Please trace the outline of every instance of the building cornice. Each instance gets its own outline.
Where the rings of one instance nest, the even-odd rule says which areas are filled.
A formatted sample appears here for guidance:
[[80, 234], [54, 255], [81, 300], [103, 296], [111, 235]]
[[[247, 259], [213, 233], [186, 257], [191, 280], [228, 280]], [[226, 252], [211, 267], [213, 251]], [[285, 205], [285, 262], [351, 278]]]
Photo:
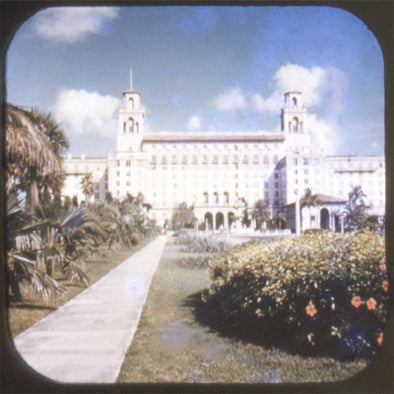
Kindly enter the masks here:
[[164, 142], [168, 143], [191, 142], [230, 142], [281, 142], [285, 140], [285, 136], [282, 134], [204, 134], [151, 134], [143, 136], [143, 143], [149, 143]]

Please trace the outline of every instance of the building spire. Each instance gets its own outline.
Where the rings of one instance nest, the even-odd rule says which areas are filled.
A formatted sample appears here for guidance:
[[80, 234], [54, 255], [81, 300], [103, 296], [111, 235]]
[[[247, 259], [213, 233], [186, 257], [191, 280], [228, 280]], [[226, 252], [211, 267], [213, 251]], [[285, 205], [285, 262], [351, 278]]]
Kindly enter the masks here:
[[132, 74], [132, 70], [130, 67], [130, 91], [134, 90], [133, 89], [133, 85]]

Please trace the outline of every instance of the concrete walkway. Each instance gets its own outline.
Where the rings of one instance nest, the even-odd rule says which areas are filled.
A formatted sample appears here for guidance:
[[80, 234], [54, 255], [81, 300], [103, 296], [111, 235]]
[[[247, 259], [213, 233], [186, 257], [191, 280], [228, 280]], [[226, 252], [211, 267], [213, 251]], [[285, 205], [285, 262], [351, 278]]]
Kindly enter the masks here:
[[126, 260], [98, 281], [36, 324], [16, 337], [14, 341], [16, 348], [26, 362], [35, 370], [46, 377], [60, 382], [79, 383], [112, 383], [117, 379], [124, 357], [134, 336], [153, 276], [156, 270], [166, 242], [166, 236], [159, 237]]

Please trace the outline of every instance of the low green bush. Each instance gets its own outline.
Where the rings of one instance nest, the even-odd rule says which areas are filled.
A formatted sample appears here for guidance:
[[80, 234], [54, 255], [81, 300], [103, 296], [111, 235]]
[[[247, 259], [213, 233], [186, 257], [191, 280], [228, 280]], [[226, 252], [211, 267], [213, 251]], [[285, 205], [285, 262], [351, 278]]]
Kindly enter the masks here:
[[343, 234], [324, 232], [312, 234], [306, 234], [288, 239], [265, 242], [252, 242], [235, 246], [216, 257], [211, 263], [210, 271], [212, 283], [207, 293], [203, 295], [203, 302], [214, 303], [219, 307], [224, 317], [232, 321], [233, 326], [254, 331], [257, 335], [270, 336], [271, 343], [281, 346], [289, 346], [303, 352], [311, 352], [315, 354], [319, 351], [341, 358], [369, 357], [375, 354], [383, 339], [383, 328], [388, 306], [388, 280], [386, 271], [384, 238], [372, 232], [366, 232]]
[[207, 269], [209, 266], [210, 262], [214, 259], [215, 255], [209, 254], [196, 254], [198, 255], [193, 254], [192, 256], [187, 256], [183, 257], [180, 261], [180, 265], [183, 267], [191, 269]]
[[178, 234], [178, 242], [181, 246], [181, 250], [184, 252], [199, 253], [216, 253], [224, 251], [228, 247], [228, 243], [224, 240], [219, 239], [213, 235], [206, 236], [202, 236], [191, 233]]

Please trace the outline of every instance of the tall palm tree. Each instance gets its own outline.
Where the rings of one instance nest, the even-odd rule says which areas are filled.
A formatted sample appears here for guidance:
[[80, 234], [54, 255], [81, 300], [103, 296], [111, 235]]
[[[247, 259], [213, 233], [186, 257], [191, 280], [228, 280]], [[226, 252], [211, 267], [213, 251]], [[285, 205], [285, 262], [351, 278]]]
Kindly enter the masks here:
[[[300, 200], [301, 219], [303, 218], [302, 212], [304, 207], [308, 207], [308, 221], [309, 229], [311, 226], [311, 207], [316, 206], [316, 196], [312, 195], [312, 190], [309, 188], [307, 188], [304, 195]], [[301, 220], [301, 230], [302, 232], [302, 227], [303, 221]]]
[[262, 224], [268, 222], [270, 218], [270, 215], [268, 205], [266, 200], [260, 199], [254, 204], [254, 205], [252, 213], [252, 217], [256, 222], [256, 229], [260, 229]]
[[353, 187], [349, 193], [349, 198], [346, 204], [344, 212], [344, 223], [346, 232], [355, 231], [363, 227], [368, 218], [367, 211], [367, 207], [364, 201], [364, 197], [367, 197], [362, 190], [361, 186], [357, 186]]
[[95, 188], [95, 184], [93, 180], [93, 177], [91, 173], [86, 173], [88, 174], [85, 174], [81, 181], [82, 190], [85, 196], [86, 202], [87, 205], [93, 193]]
[[7, 185], [7, 193], [12, 189], [24, 190], [27, 193], [28, 199], [34, 205], [39, 205], [41, 188], [50, 188], [52, 191], [59, 190], [63, 180], [63, 160], [61, 155], [68, 146], [66, 139], [62, 130], [51, 117], [50, 115], [43, 115], [37, 110], [28, 111], [13, 105], [7, 103], [6, 110], [6, 160], [8, 176]]

